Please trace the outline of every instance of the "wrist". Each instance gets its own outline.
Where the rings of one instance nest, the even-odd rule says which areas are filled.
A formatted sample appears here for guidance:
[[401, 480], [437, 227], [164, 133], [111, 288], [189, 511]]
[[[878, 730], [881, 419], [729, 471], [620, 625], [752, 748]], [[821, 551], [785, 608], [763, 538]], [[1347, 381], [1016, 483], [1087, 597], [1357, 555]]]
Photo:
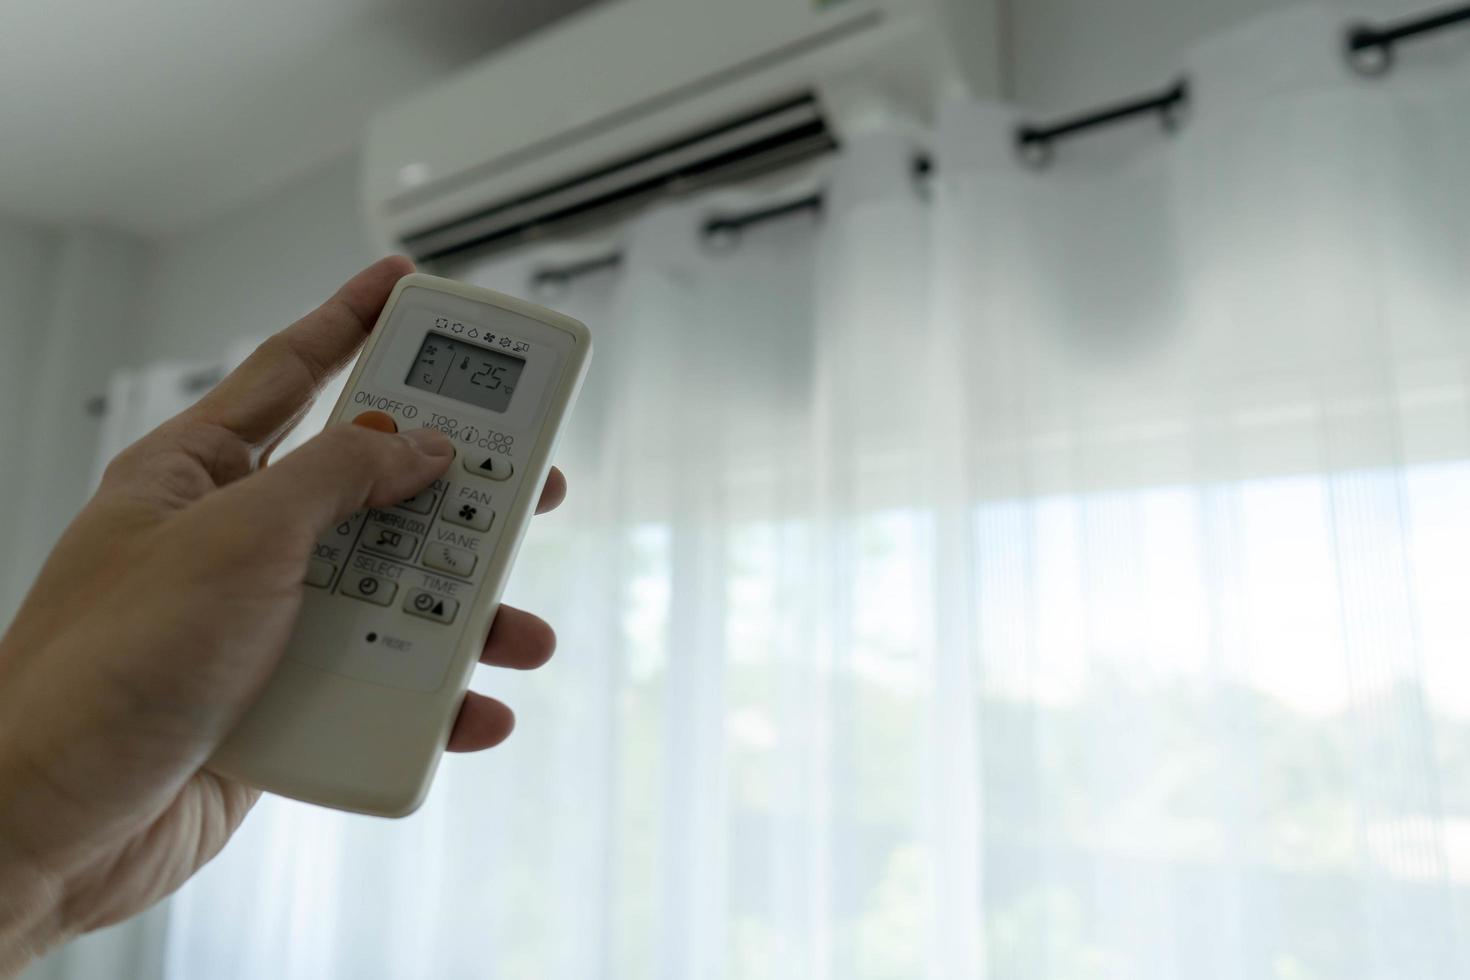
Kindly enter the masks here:
[[6, 737], [10, 733], [0, 731], [0, 978], [9, 977], [23, 969], [28, 963], [62, 942], [68, 934], [64, 922], [66, 903], [62, 877], [47, 870], [44, 864], [24, 846], [12, 821], [18, 817], [21, 801], [35, 791], [22, 776], [23, 769], [15, 764], [14, 740]]
[[42, 871], [11, 849], [4, 838], [0, 836], [0, 977], [9, 977], [63, 941], [67, 933], [63, 922], [64, 892], [58, 879]]

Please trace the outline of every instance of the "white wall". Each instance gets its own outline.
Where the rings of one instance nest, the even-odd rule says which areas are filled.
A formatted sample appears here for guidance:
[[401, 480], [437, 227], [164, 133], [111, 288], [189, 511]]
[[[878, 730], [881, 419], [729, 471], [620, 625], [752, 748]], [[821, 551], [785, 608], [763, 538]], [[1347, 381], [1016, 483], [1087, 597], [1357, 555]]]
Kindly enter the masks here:
[[[46, 336], [58, 235], [21, 222], [0, 219], [0, 346], [0, 410], [7, 421], [0, 429], [0, 501], [7, 515], [16, 515], [26, 491], [31, 436], [27, 422], [34, 418], [30, 408], [34, 394], [33, 367], [41, 353]], [[0, 567], [0, 624], [8, 622], [23, 587], [11, 569], [16, 563], [23, 523], [15, 519], [0, 520], [0, 553], [6, 560]]]
[[325, 300], [345, 279], [377, 257], [358, 217], [356, 158], [349, 155], [262, 200], [155, 246], [147, 270], [139, 344], [141, 355], [148, 360], [202, 360], [220, 355], [231, 342], [272, 333]]

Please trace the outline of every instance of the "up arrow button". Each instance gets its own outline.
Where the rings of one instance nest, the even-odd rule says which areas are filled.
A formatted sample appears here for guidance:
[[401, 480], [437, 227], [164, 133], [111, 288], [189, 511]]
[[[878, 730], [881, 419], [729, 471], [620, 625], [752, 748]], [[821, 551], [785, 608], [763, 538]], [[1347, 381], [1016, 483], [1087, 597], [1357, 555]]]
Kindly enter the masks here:
[[483, 457], [463, 456], [463, 467], [470, 473], [493, 480], [502, 481], [509, 479], [513, 473], [513, 466], [509, 458], [500, 454], [493, 454]]

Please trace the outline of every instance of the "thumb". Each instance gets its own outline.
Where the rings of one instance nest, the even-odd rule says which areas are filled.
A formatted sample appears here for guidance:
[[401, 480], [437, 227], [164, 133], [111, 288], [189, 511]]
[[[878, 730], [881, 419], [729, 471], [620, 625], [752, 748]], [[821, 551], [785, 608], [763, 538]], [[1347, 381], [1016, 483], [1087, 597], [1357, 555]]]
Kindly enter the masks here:
[[419, 428], [392, 435], [349, 424], [330, 428], [271, 466], [233, 484], [216, 495], [217, 503], [228, 510], [241, 528], [280, 527], [298, 540], [313, 541], [330, 526], [363, 506], [390, 506], [415, 495], [446, 471], [455, 453], [450, 439], [437, 429]]

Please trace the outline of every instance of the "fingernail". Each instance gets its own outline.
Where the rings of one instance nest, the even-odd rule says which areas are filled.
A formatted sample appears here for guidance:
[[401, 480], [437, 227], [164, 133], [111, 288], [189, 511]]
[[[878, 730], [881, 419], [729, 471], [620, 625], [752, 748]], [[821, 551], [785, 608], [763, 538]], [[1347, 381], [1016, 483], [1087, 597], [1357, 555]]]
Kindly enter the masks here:
[[435, 457], [449, 456], [455, 451], [450, 439], [441, 431], [435, 428], [427, 427], [416, 428], [401, 432], [401, 437], [409, 442], [418, 450], [427, 455]]

